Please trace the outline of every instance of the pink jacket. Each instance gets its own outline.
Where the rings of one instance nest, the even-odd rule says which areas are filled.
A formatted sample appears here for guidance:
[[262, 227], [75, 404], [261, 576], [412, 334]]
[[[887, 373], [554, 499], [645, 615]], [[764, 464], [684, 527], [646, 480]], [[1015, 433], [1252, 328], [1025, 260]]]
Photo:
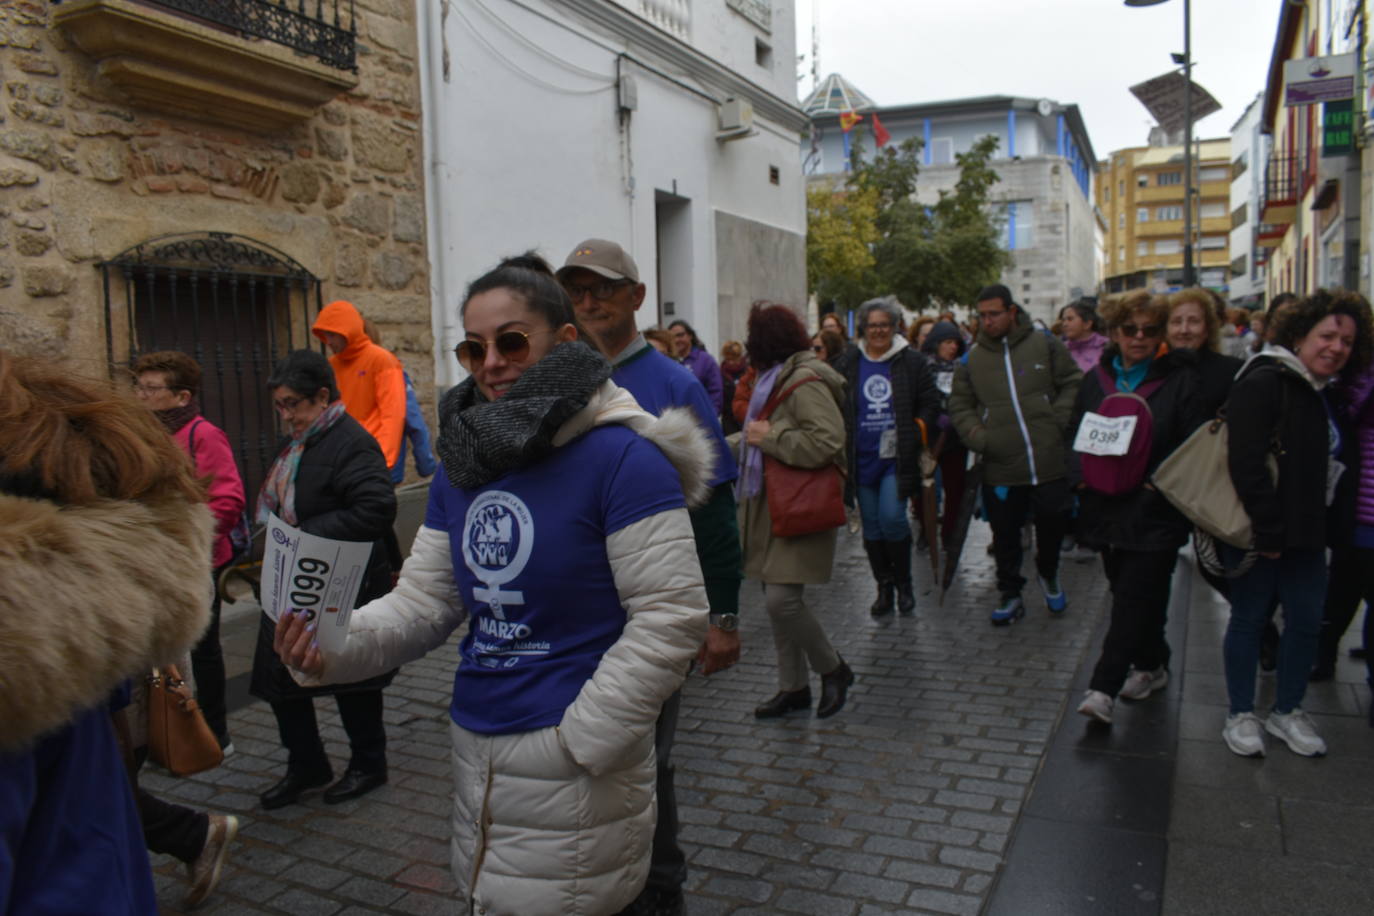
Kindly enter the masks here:
[[[231, 560], [233, 550], [228, 536], [237, 523], [246, 505], [244, 487], [226, 434], [203, 417], [197, 416], [174, 434], [175, 441], [191, 457], [198, 477], [209, 477], [209, 506], [216, 523], [211, 562], [216, 569]], [[190, 450], [193, 430], [194, 434], [194, 454]]]

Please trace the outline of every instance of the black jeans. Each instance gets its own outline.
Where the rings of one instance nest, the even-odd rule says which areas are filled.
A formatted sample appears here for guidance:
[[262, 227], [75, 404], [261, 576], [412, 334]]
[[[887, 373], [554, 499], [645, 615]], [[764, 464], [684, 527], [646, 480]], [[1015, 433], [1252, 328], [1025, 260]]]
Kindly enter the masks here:
[[1171, 650], [1165, 638], [1165, 628], [1172, 578], [1178, 555], [1177, 550], [1138, 551], [1109, 547], [1103, 551], [1103, 563], [1111, 587], [1112, 603], [1109, 627], [1090, 684], [1091, 688], [1114, 698], [1122, 687], [1132, 665], [1138, 670], [1151, 671], [1168, 666]]
[[[204, 848], [209, 826], [208, 814], [160, 799], [136, 784], [135, 799], [142, 824], [146, 848], [155, 853], [171, 855], [186, 863], [194, 862]], [[146, 747], [135, 752], [136, 767], [140, 767], [146, 758]]]
[[674, 769], [670, 761], [681, 703], [681, 694], [679, 690], [665, 701], [656, 724], [655, 737], [658, 817], [653, 838], [650, 869], [646, 888], [671, 894], [680, 892], [687, 875], [685, 854], [678, 843], [679, 821], [674, 786]]
[[1019, 595], [1026, 582], [1020, 571], [1022, 560], [1021, 531], [1033, 511], [1036, 538], [1036, 564], [1039, 575], [1047, 579], [1057, 577], [1061, 543], [1068, 529], [1066, 518], [1070, 493], [1067, 480], [1061, 479], [1041, 484], [1008, 487], [1005, 500], [997, 496], [997, 487], [983, 485], [983, 502], [992, 530], [999, 592], [1003, 598]]
[[[349, 739], [351, 754], [349, 768], [371, 773], [386, 771], [386, 736], [382, 716], [383, 708], [382, 689], [334, 695], [342, 722]], [[289, 769], [310, 772], [328, 770], [330, 766], [319, 732], [312, 697], [272, 701], [271, 706], [276, 717], [283, 746], [288, 750]]]
[[[1317, 667], [1333, 668], [1338, 655], [1339, 643], [1358, 610], [1362, 600], [1367, 605], [1363, 634], [1365, 647], [1371, 646], [1372, 616], [1368, 608], [1374, 606], [1374, 550], [1354, 547], [1341, 547], [1332, 549], [1327, 593], [1318, 648]], [[1374, 661], [1366, 657], [1370, 684], [1374, 687]]]
[[221, 602], [217, 585], [221, 568], [214, 571], [213, 582], [215, 589], [211, 610], [211, 620], [208, 628], [191, 652], [191, 659], [196, 691], [196, 698], [207, 724], [223, 746], [228, 743], [226, 696], [226, 672], [219, 634], [221, 610]]

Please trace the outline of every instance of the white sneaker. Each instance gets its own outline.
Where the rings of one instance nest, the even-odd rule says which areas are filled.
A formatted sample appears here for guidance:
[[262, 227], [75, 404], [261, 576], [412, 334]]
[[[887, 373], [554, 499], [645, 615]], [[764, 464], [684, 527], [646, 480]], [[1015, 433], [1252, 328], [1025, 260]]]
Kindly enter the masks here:
[[1260, 720], [1252, 711], [1228, 716], [1222, 735], [1230, 750], [1237, 755], [1248, 757], [1265, 756], [1265, 748]]
[[1077, 708], [1078, 713], [1108, 725], [1112, 724], [1113, 699], [1103, 692], [1091, 689], [1086, 691], [1083, 699]]
[[1153, 692], [1161, 689], [1168, 684], [1168, 670], [1162, 667], [1153, 671], [1133, 670], [1128, 677], [1119, 694], [1121, 698], [1131, 700], [1143, 700], [1150, 696]]
[[1316, 730], [1314, 724], [1308, 715], [1299, 708], [1287, 714], [1271, 713], [1265, 722], [1265, 729], [1271, 734], [1283, 740], [1294, 753], [1308, 757], [1326, 755], [1327, 746]]

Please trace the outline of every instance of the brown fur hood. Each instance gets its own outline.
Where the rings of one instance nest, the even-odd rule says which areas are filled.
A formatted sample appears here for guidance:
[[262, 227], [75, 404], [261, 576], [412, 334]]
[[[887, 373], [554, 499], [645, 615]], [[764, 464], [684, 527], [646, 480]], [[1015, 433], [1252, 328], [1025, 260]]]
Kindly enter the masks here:
[[157, 664], [176, 658], [195, 642], [209, 621], [212, 520], [208, 507], [170, 498], [159, 502], [108, 501], [77, 508], [0, 493], [0, 751], [16, 751], [70, 720], [77, 711], [97, 705], [124, 679], [141, 675]]

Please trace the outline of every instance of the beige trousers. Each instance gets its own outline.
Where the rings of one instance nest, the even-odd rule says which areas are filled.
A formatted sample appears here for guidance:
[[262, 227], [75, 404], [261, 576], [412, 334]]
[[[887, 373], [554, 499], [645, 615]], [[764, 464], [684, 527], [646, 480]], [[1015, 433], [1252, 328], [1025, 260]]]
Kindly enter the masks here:
[[818, 674], [829, 674], [842, 662], [815, 616], [803, 600], [803, 585], [767, 583], [765, 587], [765, 602], [771, 625], [778, 658], [779, 688], [784, 691], [796, 691], [807, 687], [809, 682], [807, 665]]

